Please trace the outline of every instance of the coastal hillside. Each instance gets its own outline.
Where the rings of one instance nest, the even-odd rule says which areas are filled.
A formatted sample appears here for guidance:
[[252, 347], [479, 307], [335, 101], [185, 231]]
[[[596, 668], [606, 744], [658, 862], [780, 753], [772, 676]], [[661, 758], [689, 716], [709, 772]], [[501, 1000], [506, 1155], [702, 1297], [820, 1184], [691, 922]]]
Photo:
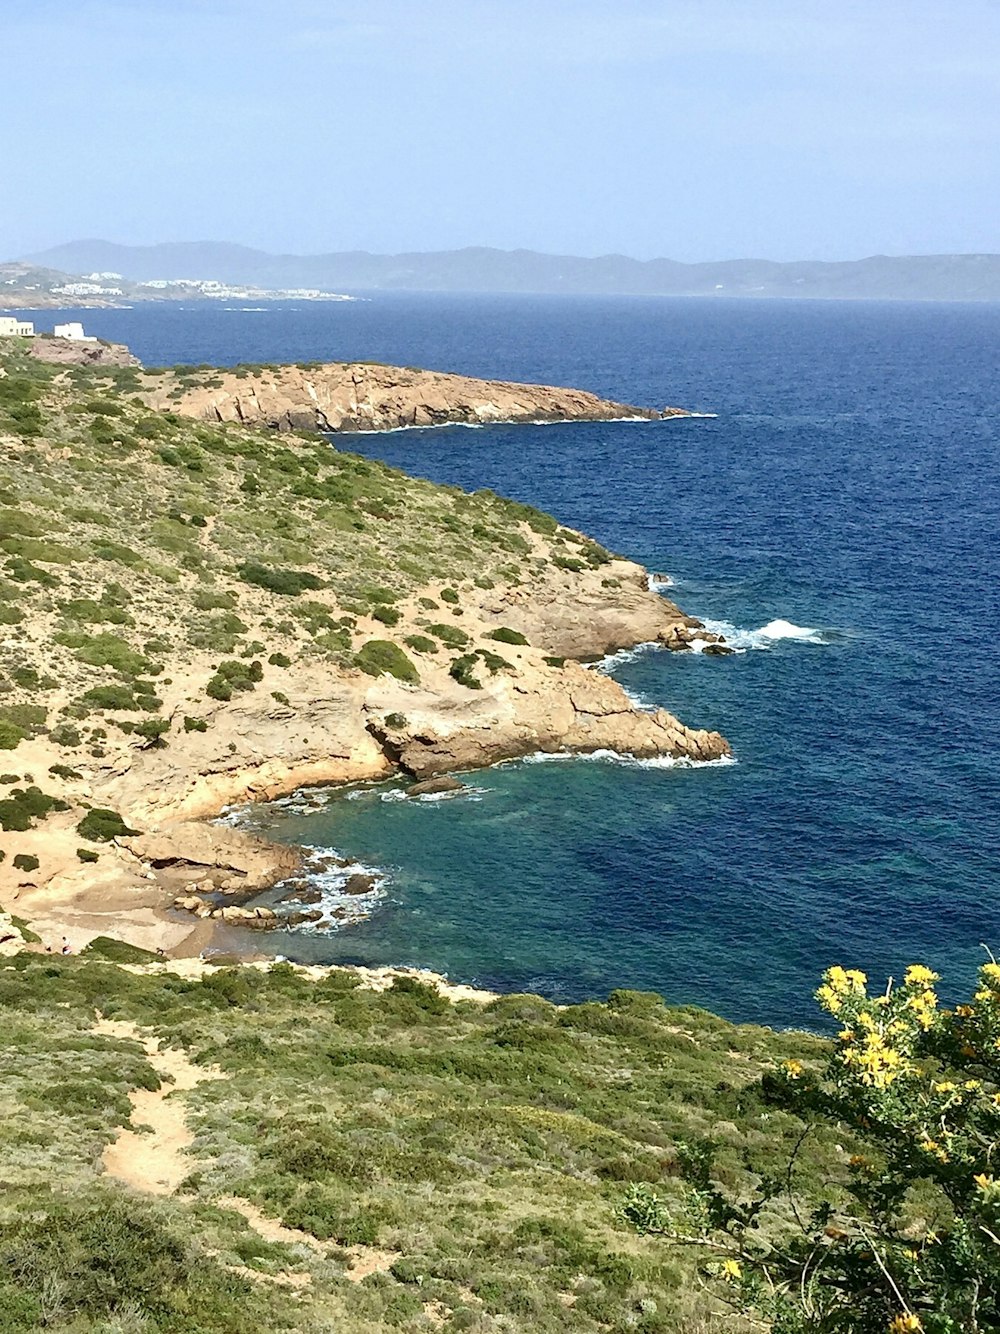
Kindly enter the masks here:
[[0, 363], [0, 744], [1, 902], [29, 918], [46, 940], [82, 945], [97, 934], [117, 935], [142, 945], [198, 953], [214, 916], [254, 918], [254, 928], [275, 920], [274, 910], [244, 905], [250, 896], [294, 871], [295, 855], [231, 829], [189, 822], [216, 815], [229, 803], [279, 796], [306, 784], [381, 779], [400, 772], [422, 780], [541, 750], [609, 750], [698, 761], [724, 758], [729, 746], [717, 733], [687, 727], [664, 710], [638, 711], [615, 682], [579, 663], [648, 640], [679, 650], [717, 638], [649, 588], [646, 572], [533, 508], [495, 495], [433, 485], [335, 448], [322, 436], [192, 419], [158, 402], [182, 402], [188, 392], [214, 392], [212, 371], [149, 373], [134, 365], [54, 364], [40, 358], [48, 340], [5, 340]]
[[[842, 1132], [815, 1132], [802, 1144], [803, 1122], [763, 1099], [759, 1076], [791, 1058], [810, 1066], [823, 1058], [825, 1043], [808, 1036], [731, 1025], [699, 1011], [667, 1008], [654, 994], [618, 991], [607, 1002], [559, 1008], [534, 996], [447, 996], [414, 977], [383, 978], [376, 990], [344, 970], [205, 969], [104, 961], [114, 946], [98, 941], [85, 957], [64, 960], [24, 953], [0, 962], [0, 1005], [3, 1009], [0, 1247], [0, 1327], [12, 1334], [51, 1330], [66, 1334], [246, 1334], [250, 1331], [367, 1334], [388, 1330], [453, 1334], [600, 1334], [705, 1334], [723, 1326], [743, 1334], [762, 1327], [731, 1312], [724, 1283], [706, 1274], [698, 1253], [637, 1232], [623, 1208], [634, 1182], [675, 1208], [685, 1200], [679, 1173], [689, 1146], [714, 1138], [721, 1178], [735, 1194], [796, 1152], [795, 1206], [804, 1209], [848, 1179], [851, 1140]], [[790, 1222], [787, 1207], [764, 1218], [760, 1236], [773, 1238]]]

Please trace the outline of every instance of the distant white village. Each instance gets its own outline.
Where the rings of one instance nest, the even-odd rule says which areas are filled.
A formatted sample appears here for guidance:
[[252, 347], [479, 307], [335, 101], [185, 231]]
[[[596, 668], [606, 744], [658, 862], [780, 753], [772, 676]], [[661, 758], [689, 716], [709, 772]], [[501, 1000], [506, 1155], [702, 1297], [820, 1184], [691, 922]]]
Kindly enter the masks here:
[[[14, 317], [0, 316], [0, 337], [36, 337], [36, 331], [32, 322], [20, 320]], [[81, 342], [98, 342], [97, 337], [85, 335], [83, 324], [77, 321], [54, 325], [52, 336]]]

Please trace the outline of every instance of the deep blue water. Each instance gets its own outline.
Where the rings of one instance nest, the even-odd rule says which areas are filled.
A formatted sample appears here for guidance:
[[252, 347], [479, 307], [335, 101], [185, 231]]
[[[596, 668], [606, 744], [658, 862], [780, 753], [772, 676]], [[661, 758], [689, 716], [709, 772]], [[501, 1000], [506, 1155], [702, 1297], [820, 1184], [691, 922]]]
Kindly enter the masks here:
[[918, 959], [964, 987], [982, 958], [981, 941], [1000, 946], [1000, 780], [997, 761], [1000, 492], [1000, 306], [378, 296], [368, 302], [245, 312], [167, 308], [82, 313], [92, 331], [129, 342], [146, 362], [362, 358], [578, 385], [643, 405], [674, 403], [719, 414], [710, 420], [418, 432], [355, 438], [358, 450], [425, 476], [529, 499], [623, 553], [671, 574], [684, 609], [752, 632], [779, 618], [819, 633], [720, 659], [652, 651], [615, 671], [629, 689], [731, 739], [739, 763], [725, 768], [653, 769], [590, 761], [511, 765], [469, 778], [476, 797], [421, 804], [337, 793], [318, 814], [270, 813], [273, 833], [314, 845], [332, 845], [390, 872], [386, 901], [365, 923], [290, 945], [289, 953], [317, 958], [417, 964], [489, 986], [537, 990], [559, 999], [601, 995], [614, 986], [648, 987], [741, 1020], [816, 1024], [811, 994], [821, 970], [834, 961], [863, 968], [880, 981]]

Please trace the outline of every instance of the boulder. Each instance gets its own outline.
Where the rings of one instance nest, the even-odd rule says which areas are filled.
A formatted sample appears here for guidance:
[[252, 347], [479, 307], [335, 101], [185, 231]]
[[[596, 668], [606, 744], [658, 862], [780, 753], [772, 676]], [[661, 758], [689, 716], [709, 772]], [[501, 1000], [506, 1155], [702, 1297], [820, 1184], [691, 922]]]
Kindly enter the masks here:
[[420, 796], [451, 792], [461, 790], [464, 785], [450, 775], [440, 775], [440, 776], [412, 784], [406, 792], [407, 798], [416, 798]]
[[355, 874], [350, 876], [340, 888], [342, 893], [350, 895], [362, 895], [372, 892], [377, 886], [377, 880], [375, 876], [364, 874]]

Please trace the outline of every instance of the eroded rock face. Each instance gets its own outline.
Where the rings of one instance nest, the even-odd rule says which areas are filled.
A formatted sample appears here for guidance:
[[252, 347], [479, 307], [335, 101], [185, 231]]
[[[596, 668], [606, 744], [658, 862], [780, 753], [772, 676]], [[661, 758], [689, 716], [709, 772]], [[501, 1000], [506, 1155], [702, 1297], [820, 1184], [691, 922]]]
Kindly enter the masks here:
[[368, 727], [389, 748], [396, 764], [422, 782], [444, 772], [473, 769], [538, 752], [549, 753], [609, 751], [638, 758], [665, 756], [697, 762], [714, 761], [730, 755], [729, 743], [719, 733], [688, 728], [663, 708], [646, 713], [635, 708], [617, 681], [572, 663], [547, 675], [535, 673], [529, 681], [500, 680], [473, 701], [453, 698], [450, 709], [440, 698], [427, 710], [411, 707], [406, 729], [386, 734], [374, 718]]
[[[207, 420], [230, 421], [285, 430], [319, 430], [327, 432], [374, 431], [455, 423], [476, 424], [541, 421], [591, 421], [630, 418], [650, 420], [687, 414], [680, 408], [659, 410], [622, 404], [577, 389], [478, 379], [446, 373], [359, 363], [333, 363], [305, 369], [293, 365], [244, 373], [212, 372], [216, 387], [185, 387], [166, 376], [146, 394], [151, 405]], [[184, 390], [177, 398], [168, 397], [178, 389]]]
[[251, 892], [271, 884], [280, 876], [293, 874], [300, 864], [300, 854], [294, 849], [273, 844], [248, 833], [226, 827], [193, 822], [173, 826], [161, 832], [141, 835], [127, 841], [130, 851], [155, 870], [223, 872], [225, 877], [218, 884], [228, 892]]
[[126, 346], [100, 341], [89, 342], [38, 335], [29, 341], [26, 348], [27, 354], [49, 364], [140, 368], [142, 364]]

